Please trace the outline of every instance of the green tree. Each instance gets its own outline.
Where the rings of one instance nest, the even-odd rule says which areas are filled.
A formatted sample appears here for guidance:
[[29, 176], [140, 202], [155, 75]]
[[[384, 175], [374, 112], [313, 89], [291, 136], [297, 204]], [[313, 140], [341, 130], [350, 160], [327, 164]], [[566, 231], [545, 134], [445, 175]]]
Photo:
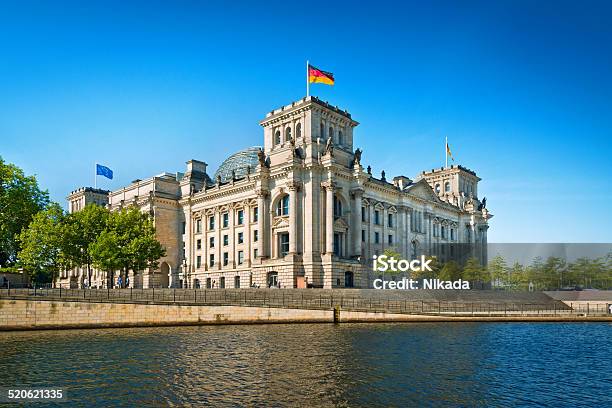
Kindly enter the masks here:
[[442, 280], [446, 280], [453, 281], [458, 280], [462, 278], [462, 271], [459, 265], [454, 260], [450, 260], [443, 265], [440, 269], [438, 274], [438, 278]]
[[504, 259], [501, 255], [497, 255], [490, 261], [487, 267], [488, 272], [492, 281], [494, 287], [498, 287], [503, 286], [508, 283], [508, 269], [506, 263]]
[[40, 283], [48, 283], [53, 282], [60, 272], [66, 265], [66, 259], [64, 250], [63, 229], [63, 223], [65, 216], [63, 211], [58, 204], [51, 204], [48, 209], [38, 212], [34, 217], [29, 226], [22, 231], [19, 236], [19, 241], [22, 248], [18, 255], [20, 262], [32, 281]]
[[431, 271], [426, 270], [424, 271], [419, 270], [417, 271], [411, 271], [411, 277], [416, 280], [425, 279], [432, 279], [438, 277], [441, 267], [440, 263], [436, 256], [426, 256], [426, 260], [432, 260], [429, 264]]
[[463, 268], [463, 279], [467, 280], [473, 283], [472, 287], [476, 283], [486, 283], [490, 281], [490, 276], [476, 258], [470, 257], [466, 262]]
[[66, 248], [66, 255], [72, 267], [85, 267], [87, 271], [87, 278], [89, 283], [91, 283], [93, 261], [91, 249], [92, 246], [107, 227], [108, 219], [110, 214], [109, 210], [104, 207], [93, 204], [89, 204], [79, 211], [70, 214], [65, 220], [64, 237]]
[[156, 239], [153, 221], [149, 215], [141, 212], [138, 208], [132, 207], [116, 212], [111, 212], [108, 218], [107, 227], [93, 244], [90, 249], [90, 254], [94, 265], [109, 272], [110, 286], [114, 280], [114, 271], [119, 270], [122, 277], [122, 286], [125, 285], [125, 278], [130, 270], [137, 271], [157, 267], [159, 258], [165, 256], [165, 249]]
[[[384, 250], [383, 255], [387, 256], [387, 260], [394, 258], [397, 262], [402, 259], [402, 258], [401, 254], [394, 249], [392, 248], [388, 248]], [[389, 268], [390, 269], [386, 272], [391, 275], [395, 274], [399, 274], [400, 272], [398, 268], [394, 269], [394, 270]]]
[[35, 177], [25, 175], [22, 169], [12, 164], [5, 162], [0, 156], [0, 266], [14, 265], [17, 260], [17, 255], [21, 249], [18, 237], [22, 230], [30, 224], [35, 214], [47, 207], [50, 201], [47, 192], [40, 190]]
[[519, 262], [515, 262], [512, 267], [509, 268], [508, 272], [509, 278], [508, 276], [508, 281], [512, 289], [516, 290], [517, 289], [526, 289], [529, 283], [525, 268]]

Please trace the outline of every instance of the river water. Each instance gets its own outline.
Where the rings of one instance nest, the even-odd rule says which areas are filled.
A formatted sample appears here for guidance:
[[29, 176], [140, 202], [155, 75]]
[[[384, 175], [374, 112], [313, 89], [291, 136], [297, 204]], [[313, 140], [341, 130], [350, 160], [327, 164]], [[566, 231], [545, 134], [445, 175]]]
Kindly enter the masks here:
[[420, 324], [340, 324], [249, 325], [20, 332], [0, 333], [0, 381], [3, 386], [31, 386], [64, 387], [68, 401], [57, 406], [105, 407], [110, 406], [364, 406], [504, 406], [597, 407], [612, 406], [612, 323], [424, 323]]

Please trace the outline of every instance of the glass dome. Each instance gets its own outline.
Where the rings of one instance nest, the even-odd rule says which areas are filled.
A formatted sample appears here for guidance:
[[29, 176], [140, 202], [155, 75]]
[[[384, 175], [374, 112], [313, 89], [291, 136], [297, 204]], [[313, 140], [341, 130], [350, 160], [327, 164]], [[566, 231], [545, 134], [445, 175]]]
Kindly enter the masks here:
[[232, 171], [234, 171], [237, 178], [244, 177], [248, 171], [248, 167], [254, 172], [259, 162], [257, 154], [261, 147], [250, 147], [235, 153], [228, 157], [220, 166], [215, 173], [213, 179], [213, 183], [217, 181], [217, 176], [221, 176], [221, 182], [227, 182], [232, 180]]

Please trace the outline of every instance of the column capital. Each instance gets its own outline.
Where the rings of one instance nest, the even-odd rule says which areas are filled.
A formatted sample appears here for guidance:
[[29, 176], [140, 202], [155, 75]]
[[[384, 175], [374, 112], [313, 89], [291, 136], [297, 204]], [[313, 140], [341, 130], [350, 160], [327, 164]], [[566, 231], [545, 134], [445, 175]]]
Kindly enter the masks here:
[[333, 191], [336, 187], [336, 183], [332, 181], [326, 181], [321, 183], [321, 187], [324, 189]]
[[260, 198], [267, 198], [270, 194], [271, 193], [267, 190], [261, 189], [257, 189], [256, 192], [257, 197]]
[[357, 187], [350, 190], [350, 194], [355, 197], [359, 197], [363, 196], [365, 190], [361, 187]]
[[302, 187], [302, 183], [298, 181], [290, 181], [286, 184], [289, 191], [296, 191], [301, 189]]

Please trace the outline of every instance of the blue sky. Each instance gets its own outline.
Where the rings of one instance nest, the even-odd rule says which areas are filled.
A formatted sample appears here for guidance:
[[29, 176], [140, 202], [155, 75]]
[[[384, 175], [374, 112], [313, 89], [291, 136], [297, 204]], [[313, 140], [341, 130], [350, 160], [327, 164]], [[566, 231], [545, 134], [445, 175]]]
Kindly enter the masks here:
[[444, 165], [444, 139], [447, 135], [457, 162], [476, 171], [483, 179], [478, 190], [495, 216], [491, 221], [489, 242], [612, 242], [610, 138], [612, 131], [612, 5], [608, 2], [483, 1], [425, 2], [326, 3], [321, 9], [302, 2], [231, 3], [231, 8], [223, 2], [0, 2], [0, 155], [39, 177], [40, 184], [62, 205], [68, 192], [79, 186], [92, 185], [95, 161], [111, 167], [117, 175], [113, 181], [99, 180], [99, 187], [111, 189], [165, 171], [184, 171], [184, 161], [194, 158], [207, 161], [211, 175], [223, 159], [236, 150], [262, 143], [262, 131], [258, 124], [266, 112], [305, 96], [305, 59], [336, 76], [336, 86], [313, 85], [310, 93], [350, 111], [360, 124], [355, 133], [355, 145], [364, 149], [363, 160], [378, 174], [415, 176], [422, 170]]

